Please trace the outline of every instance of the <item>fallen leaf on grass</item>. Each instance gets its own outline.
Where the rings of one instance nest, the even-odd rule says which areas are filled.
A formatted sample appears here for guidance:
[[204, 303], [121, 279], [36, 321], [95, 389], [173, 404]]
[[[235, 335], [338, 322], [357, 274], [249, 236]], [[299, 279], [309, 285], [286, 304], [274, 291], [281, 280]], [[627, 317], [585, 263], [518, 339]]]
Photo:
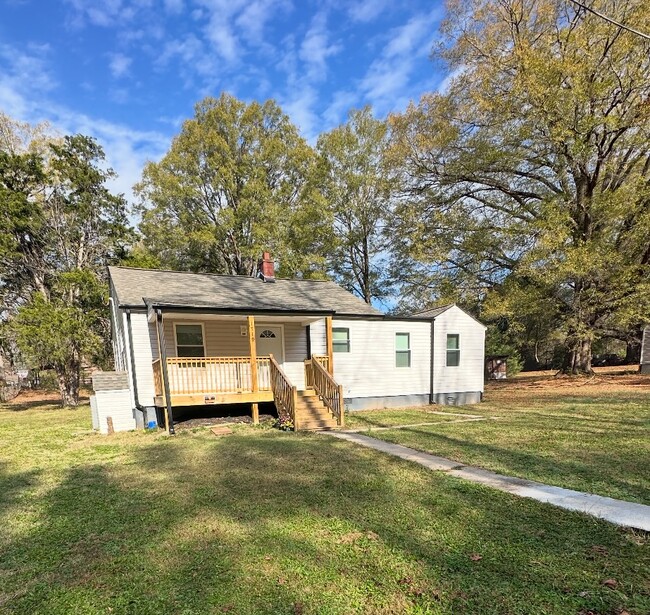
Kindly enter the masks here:
[[280, 577], [278, 580], [278, 584], [280, 585], [284, 585], [286, 583], [286, 579], [284, 577]]
[[607, 579], [603, 581], [602, 580], [602, 585], [607, 587], [611, 589], [615, 589], [618, 585], [618, 582], [614, 579]]
[[482, 556], [481, 555], [477, 553], [474, 553], [469, 556], [469, 559], [474, 562], [482, 560]]

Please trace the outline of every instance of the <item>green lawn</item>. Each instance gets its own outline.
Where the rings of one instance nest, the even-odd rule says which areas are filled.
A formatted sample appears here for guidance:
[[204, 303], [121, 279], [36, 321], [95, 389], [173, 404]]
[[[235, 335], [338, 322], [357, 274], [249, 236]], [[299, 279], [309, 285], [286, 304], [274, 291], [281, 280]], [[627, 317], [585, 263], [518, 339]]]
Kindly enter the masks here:
[[[545, 390], [513, 390], [502, 386], [488, 390], [485, 403], [459, 408], [449, 408], [449, 412], [465, 412], [484, 416], [489, 420], [474, 422], [448, 422], [397, 430], [368, 432], [371, 436], [498, 472], [607, 496], [650, 504], [650, 389], [588, 390], [581, 392], [579, 388], [567, 391]], [[367, 423], [395, 424], [404, 411], [383, 410], [364, 413]], [[427, 421], [434, 416], [422, 410], [407, 410], [409, 424]]]
[[[388, 411], [365, 411], [351, 412], [346, 415], [346, 423], [345, 427], [350, 429], [381, 428], [398, 425], [403, 425], [427, 423], [435, 424], [463, 418], [452, 414], [444, 415], [437, 412], [440, 409], [436, 407], [436, 413], [430, 412], [431, 408], [423, 409], [396, 409]], [[470, 413], [472, 412], [465, 409], [461, 412]]]
[[20, 411], [0, 409], [0, 612], [31, 615], [264, 613], [275, 614], [337, 613], [490, 614], [647, 614], [650, 610], [648, 537], [591, 518], [494, 491], [322, 435], [284, 433], [265, 428], [237, 426], [233, 435], [217, 439], [206, 430], [187, 431], [173, 438], [145, 432], [99, 436], [90, 432], [88, 408], [75, 411], [36, 408]]

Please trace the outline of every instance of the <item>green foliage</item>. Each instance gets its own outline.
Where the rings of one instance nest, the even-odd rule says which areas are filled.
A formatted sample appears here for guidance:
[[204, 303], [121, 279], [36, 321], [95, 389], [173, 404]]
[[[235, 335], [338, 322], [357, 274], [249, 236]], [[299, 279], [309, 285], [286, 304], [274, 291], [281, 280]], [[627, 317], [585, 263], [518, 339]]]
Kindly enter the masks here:
[[[390, 119], [396, 136], [392, 157], [402, 170], [410, 198], [397, 210], [403, 268], [423, 275], [434, 290], [448, 283], [471, 298], [503, 305], [503, 314], [520, 321], [522, 328], [532, 328], [536, 318], [528, 307], [541, 297], [545, 319], [563, 333], [566, 371], [590, 371], [591, 342], [604, 335], [624, 335], [650, 314], [650, 108], [646, 102], [650, 96], [648, 43], [569, 3], [553, 0], [451, 1], [440, 56], [454, 73], [448, 92], [426, 95], [402, 115]], [[644, 0], [627, 0], [621, 3], [599, 0], [589, 6], [649, 31], [650, 19]]]
[[261, 253], [268, 249], [280, 262], [280, 275], [301, 275], [308, 277], [322, 272], [326, 250], [329, 243], [329, 226], [323, 213], [322, 202], [311, 179], [315, 163], [314, 153], [274, 101], [245, 103], [227, 94], [222, 94], [219, 99], [207, 98], [196, 105], [194, 118], [186, 121], [165, 157], [158, 163], [149, 163], [137, 188], [141, 201], [140, 211], [142, 218], [140, 229], [146, 249], [159, 257], [162, 266], [175, 269], [246, 275], [254, 275]]
[[385, 165], [385, 155], [389, 142], [387, 123], [374, 118], [370, 106], [350, 112], [348, 122], [319, 137], [317, 149], [320, 156], [319, 167], [323, 195], [333, 217], [334, 247], [329, 266], [336, 280], [370, 304], [373, 298], [384, 298], [390, 293], [390, 283], [385, 255], [389, 249], [391, 238], [386, 235], [386, 225], [391, 209], [395, 183]]
[[485, 348], [485, 356], [496, 355], [500, 355], [507, 356], [507, 376], [510, 377], [515, 375], [521, 371], [523, 367], [523, 362], [521, 358], [518, 346], [517, 339], [513, 339], [512, 335], [507, 332], [501, 331], [498, 325], [489, 325], [486, 333]]
[[[120, 259], [133, 237], [128, 225], [124, 197], [111, 194], [105, 183], [115, 175], [112, 170], [104, 168], [104, 153], [95, 140], [82, 135], [67, 136], [61, 140], [40, 141], [33, 147], [19, 147], [22, 137], [3, 134], [4, 149], [0, 150], [0, 297], [4, 310], [3, 345], [19, 352], [32, 368], [51, 367], [57, 372], [63, 404], [77, 404], [81, 364], [85, 360], [105, 366], [110, 360], [110, 334], [105, 266]], [[11, 132], [11, 124], [0, 122], [6, 131]]]

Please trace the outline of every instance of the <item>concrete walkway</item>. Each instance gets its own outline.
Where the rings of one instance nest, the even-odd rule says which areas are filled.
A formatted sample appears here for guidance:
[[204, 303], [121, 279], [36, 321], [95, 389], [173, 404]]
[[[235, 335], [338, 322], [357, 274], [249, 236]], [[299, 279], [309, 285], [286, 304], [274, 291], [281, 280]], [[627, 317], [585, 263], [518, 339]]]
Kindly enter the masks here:
[[380, 451], [421, 465], [431, 470], [442, 471], [454, 476], [520, 496], [555, 505], [564, 509], [582, 512], [611, 522], [618, 525], [650, 531], [650, 506], [644, 505], [552, 486], [528, 480], [506, 476], [472, 466], [467, 466], [451, 460], [425, 453], [400, 445], [390, 443], [356, 433], [340, 431], [321, 432], [322, 433]]

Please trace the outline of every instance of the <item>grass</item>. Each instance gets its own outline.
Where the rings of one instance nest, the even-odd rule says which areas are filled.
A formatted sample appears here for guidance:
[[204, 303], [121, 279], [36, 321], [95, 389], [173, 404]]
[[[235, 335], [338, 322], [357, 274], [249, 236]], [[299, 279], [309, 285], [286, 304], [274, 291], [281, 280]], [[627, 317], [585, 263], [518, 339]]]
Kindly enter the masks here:
[[267, 613], [271, 614], [400, 613], [425, 614], [643, 614], [650, 610], [648, 537], [581, 515], [481, 487], [322, 435], [284, 433], [268, 429], [237, 425], [233, 435], [217, 439], [203, 428], [170, 438], [158, 433], [133, 432], [106, 437], [91, 433], [88, 407], [72, 410], [35, 407], [21, 411], [0, 408], [0, 528], [0, 612], [16, 614], [146, 614]]
[[[375, 437], [502, 473], [611, 497], [650, 504], [650, 482], [647, 477], [650, 466], [650, 389], [636, 386], [618, 387], [613, 390], [601, 387], [569, 388], [516, 388], [500, 385], [487, 390], [485, 403], [448, 410], [484, 416], [487, 420], [474, 422], [442, 422], [434, 425], [414, 427], [397, 430], [368, 432]], [[384, 410], [364, 413], [366, 422], [391, 424], [392, 420], [402, 415], [404, 411]], [[432, 416], [421, 409], [408, 411], [408, 422], [413, 423], [423, 422]]]
[[371, 429], [379, 427], [381, 428], [399, 425], [429, 423], [433, 424], [455, 420], [462, 418], [451, 414], [446, 415], [432, 412], [427, 409], [418, 408], [420, 409], [396, 409], [388, 411], [361, 411], [348, 413], [346, 416], [346, 423], [345, 427], [351, 429], [361, 429], [366, 428]]

